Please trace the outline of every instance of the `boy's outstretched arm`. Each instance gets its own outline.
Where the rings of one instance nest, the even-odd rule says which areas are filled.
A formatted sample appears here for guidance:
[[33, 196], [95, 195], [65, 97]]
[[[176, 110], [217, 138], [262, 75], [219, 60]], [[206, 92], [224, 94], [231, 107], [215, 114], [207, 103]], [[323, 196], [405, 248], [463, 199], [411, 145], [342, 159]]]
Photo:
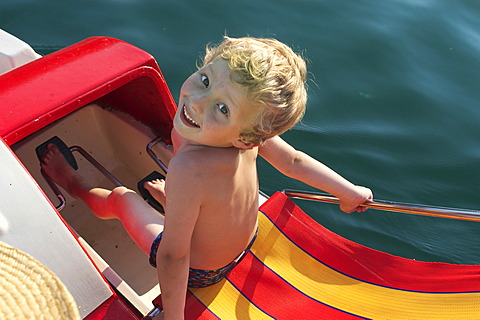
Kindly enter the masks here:
[[345, 212], [363, 211], [366, 209], [360, 205], [374, 197], [370, 189], [354, 185], [331, 169], [308, 155], [295, 149], [281, 138], [277, 136], [266, 141], [265, 144], [259, 147], [259, 154], [273, 166], [285, 175], [327, 192], [335, 196], [340, 199], [340, 209]]

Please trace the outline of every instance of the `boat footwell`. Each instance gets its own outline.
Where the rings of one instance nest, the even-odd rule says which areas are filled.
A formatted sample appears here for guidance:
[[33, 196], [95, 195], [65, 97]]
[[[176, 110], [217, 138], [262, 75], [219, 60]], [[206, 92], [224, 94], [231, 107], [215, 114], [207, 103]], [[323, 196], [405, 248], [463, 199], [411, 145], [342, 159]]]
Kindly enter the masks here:
[[[68, 146], [79, 145], [98, 161], [124, 185], [135, 190], [138, 181], [152, 171], [159, 170], [158, 166], [150, 157], [145, 150], [146, 145], [156, 137], [152, 130], [122, 112], [108, 109], [92, 104], [78, 110], [16, 144], [12, 148], [16, 154], [54, 204], [58, 201], [45, 179], [41, 175], [39, 161], [35, 152], [36, 146], [54, 136], [60, 137]], [[77, 235], [78, 239], [97, 267], [116, 290], [122, 294], [142, 314], [147, 314], [153, 307], [151, 301], [160, 294], [156, 272], [148, 263], [148, 258], [131, 239], [118, 220], [102, 220], [96, 217], [83, 202], [74, 199], [64, 192], [66, 204], [60, 215]], [[79, 167], [79, 172], [95, 185], [113, 189], [115, 185], [78, 153], [74, 153]], [[164, 157], [161, 150], [155, 150], [160, 157]]]

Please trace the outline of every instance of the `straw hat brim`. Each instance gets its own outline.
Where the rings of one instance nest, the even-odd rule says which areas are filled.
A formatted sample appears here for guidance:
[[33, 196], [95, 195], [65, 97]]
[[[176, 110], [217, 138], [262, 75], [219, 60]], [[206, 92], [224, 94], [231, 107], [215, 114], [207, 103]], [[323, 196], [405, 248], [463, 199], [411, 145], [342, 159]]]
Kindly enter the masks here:
[[55, 274], [31, 256], [7, 244], [0, 242], [0, 319], [80, 319], [78, 308], [72, 296], [65, 286]]

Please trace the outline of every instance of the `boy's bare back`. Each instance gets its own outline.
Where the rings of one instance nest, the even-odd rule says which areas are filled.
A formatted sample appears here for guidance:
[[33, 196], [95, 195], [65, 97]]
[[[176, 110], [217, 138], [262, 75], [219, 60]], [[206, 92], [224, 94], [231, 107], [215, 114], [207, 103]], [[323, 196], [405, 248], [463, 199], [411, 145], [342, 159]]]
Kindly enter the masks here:
[[[167, 230], [173, 230], [178, 245], [189, 245], [181, 243], [182, 239], [189, 242], [189, 232], [191, 232], [190, 267], [198, 269], [213, 270], [224, 266], [233, 261], [246, 247], [256, 232], [257, 224], [258, 200], [258, 182], [255, 162], [258, 154], [257, 148], [244, 150], [232, 147], [228, 148], [221, 148], [202, 146], [181, 146], [170, 163], [167, 187], [167, 209], [166, 224], [170, 227], [165, 229], [164, 240], [168, 237]], [[180, 138], [173, 132], [174, 141], [181, 145]], [[169, 220], [169, 215], [178, 215], [175, 219]], [[186, 225], [183, 219], [194, 220]], [[181, 209], [177, 209], [179, 200], [182, 204]]]

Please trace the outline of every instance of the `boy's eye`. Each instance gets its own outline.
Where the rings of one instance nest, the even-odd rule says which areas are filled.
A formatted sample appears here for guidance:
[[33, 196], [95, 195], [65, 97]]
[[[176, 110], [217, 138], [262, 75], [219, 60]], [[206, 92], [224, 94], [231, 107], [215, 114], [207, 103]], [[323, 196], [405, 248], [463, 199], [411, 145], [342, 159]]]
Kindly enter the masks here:
[[201, 80], [203, 84], [207, 89], [209, 85], [209, 79], [206, 75], [202, 75], [201, 78]]
[[222, 104], [218, 104], [217, 106], [222, 114], [227, 115], [229, 114], [229, 111], [226, 105]]

